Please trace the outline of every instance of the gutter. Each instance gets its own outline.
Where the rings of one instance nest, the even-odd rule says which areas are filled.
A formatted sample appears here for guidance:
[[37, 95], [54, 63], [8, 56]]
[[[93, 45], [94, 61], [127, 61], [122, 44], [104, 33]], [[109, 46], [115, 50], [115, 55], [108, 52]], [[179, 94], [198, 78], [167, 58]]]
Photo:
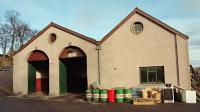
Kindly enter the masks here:
[[177, 76], [177, 85], [180, 86], [180, 80], [179, 67], [179, 61], [178, 52], [177, 39], [176, 34], [175, 37], [175, 52], [176, 58], [176, 62]]
[[98, 84], [101, 85], [101, 78], [100, 65], [100, 53], [101, 47], [99, 46], [96, 47], [98, 58]]

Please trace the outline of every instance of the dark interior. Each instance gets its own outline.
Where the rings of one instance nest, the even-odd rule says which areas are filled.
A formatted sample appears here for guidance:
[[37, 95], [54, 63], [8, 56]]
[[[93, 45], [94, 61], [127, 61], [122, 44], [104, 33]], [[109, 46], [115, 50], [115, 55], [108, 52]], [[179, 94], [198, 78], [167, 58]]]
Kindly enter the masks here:
[[67, 70], [66, 74], [67, 76], [66, 75], [67, 80], [66, 78], [67, 84], [67, 91], [70, 92], [81, 93], [85, 91], [87, 87], [87, 73], [86, 58], [84, 55], [83, 57], [79, 57], [63, 59], [60, 61], [64, 62], [64, 63], [66, 67], [66, 72]]
[[36, 70], [37, 71], [41, 73], [42, 74], [41, 83], [41, 92], [48, 94], [49, 92], [49, 61], [48, 60], [46, 61], [36, 61], [30, 62], [32, 65]]

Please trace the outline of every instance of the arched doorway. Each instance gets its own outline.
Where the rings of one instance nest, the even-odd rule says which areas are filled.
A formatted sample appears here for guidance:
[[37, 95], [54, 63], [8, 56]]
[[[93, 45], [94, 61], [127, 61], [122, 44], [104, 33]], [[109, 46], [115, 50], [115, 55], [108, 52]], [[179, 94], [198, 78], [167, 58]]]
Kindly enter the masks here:
[[74, 46], [71, 46], [64, 49], [63, 50], [59, 57], [59, 70], [60, 78], [59, 76], [60, 82], [60, 91], [61, 95], [63, 93], [69, 92], [80, 93], [85, 91], [87, 87], [87, 57], [85, 53], [79, 48]]
[[28, 63], [28, 91], [29, 95], [30, 93], [41, 92], [47, 94], [49, 93], [49, 59], [47, 55], [43, 52], [38, 50], [36, 50], [32, 52], [29, 57], [27, 61]]

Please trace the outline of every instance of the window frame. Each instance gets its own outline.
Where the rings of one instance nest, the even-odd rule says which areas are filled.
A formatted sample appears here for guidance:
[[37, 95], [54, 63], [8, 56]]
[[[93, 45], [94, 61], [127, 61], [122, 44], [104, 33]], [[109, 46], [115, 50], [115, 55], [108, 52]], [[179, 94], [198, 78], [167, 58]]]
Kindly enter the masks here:
[[50, 44], [53, 44], [57, 39], [57, 35], [55, 33], [51, 33], [49, 36], [48, 40]]
[[[146, 85], [153, 84], [165, 84], [165, 71], [164, 66], [147, 66], [145, 67], [139, 67], [139, 73], [140, 77], [139, 75], [140, 79], [140, 84], [148, 84]], [[149, 77], [148, 73], [151, 72], [155, 72], [156, 73], [156, 77], [155, 75], [156, 78], [156, 81], [154, 82], [149, 81]], [[158, 78], [158, 73], [159, 75], [158, 70], [159, 69], [161, 68], [162, 70], [163, 76], [160, 77], [163, 77], [163, 80], [160, 82], [157, 80], [161, 78]], [[145, 75], [146, 79], [147, 78], [145, 83], [143, 80], [142, 82], [142, 68], [143, 70], [146, 69], [145, 72], [146, 77]], [[152, 68], [156, 70], [151, 70], [149, 69], [153, 69]]]
[[[144, 28], [144, 24], [143, 23], [139, 21], [135, 21], [135, 22], [131, 24], [131, 28], [130, 28], [132, 33], [137, 34], [141, 34], [139, 33], [143, 32]], [[136, 31], [136, 28], [138, 24], [141, 25], [141, 31]]]

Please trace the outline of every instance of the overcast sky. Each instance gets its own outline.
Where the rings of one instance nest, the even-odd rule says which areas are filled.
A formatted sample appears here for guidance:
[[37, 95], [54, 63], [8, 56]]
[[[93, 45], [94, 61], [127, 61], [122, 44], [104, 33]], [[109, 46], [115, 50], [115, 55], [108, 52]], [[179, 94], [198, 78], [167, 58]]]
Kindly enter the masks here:
[[99, 40], [109, 32], [113, 28], [125, 17], [136, 7], [141, 9], [149, 14], [173, 27], [178, 30], [182, 32], [190, 37], [189, 42], [190, 63], [196, 66], [200, 66], [200, 0], [0, 0], [0, 19], [3, 23], [5, 11], [10, 10], [15, 10], [21, 13], [21, 17], [26, 21], [29, 22], [32, 28], [39, 30], [43, 29], [46, 26], [52, 21], [63, 26], [71, 29], [85, 35]]

